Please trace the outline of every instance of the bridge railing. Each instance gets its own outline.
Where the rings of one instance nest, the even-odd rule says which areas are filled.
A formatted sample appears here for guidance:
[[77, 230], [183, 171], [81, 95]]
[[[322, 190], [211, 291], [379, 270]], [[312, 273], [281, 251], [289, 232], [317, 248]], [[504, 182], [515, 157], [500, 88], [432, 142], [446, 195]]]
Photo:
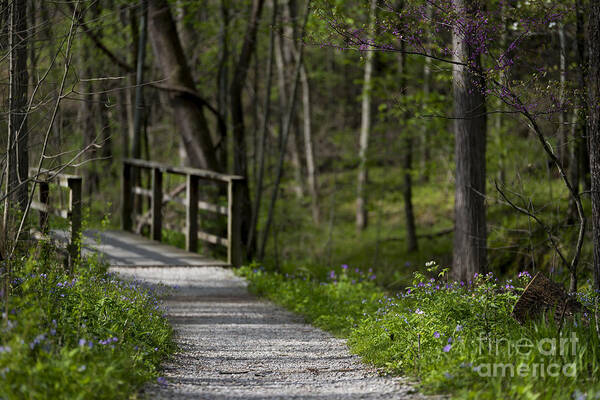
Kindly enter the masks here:
[[[150, 198], [150, 235], [153, 240], [161, 241], [163, 224], [162, 215], [163, 203], [174, 202], [185, 206], [186, 213], [184, 233], [186, 238], [185, 245], [187, 251], [194, 252], [198, 251], [198, 240], [227, 247], [227, 263], [236, 266], [241, 265], [242, 259], [241, 229], [240, 184], [244, 179], [239, 176], [223, 174], [207, 170], [183, 167], [177, 167], [150, 161], [135, 159], [124, 159], [123, 163], [122, 178], [122, 229], [126, 231], [132, 231], [136, 213], [134, 205], [134, 195]], [[227, 237], [222, 237], [199, 230], [198, 223], [198, 209], [226, 216], [227, 220]], [[198, 194], [200, 181], [209, 181], [222, 183], [227, 185], [227, 207], [200, 200]], [[171, 174], [185, 177], [185, 199], [180, 199], [164, 192], [163, 181], [163, 174]], [[136, 176], [140, 176], [140, 170], [150, 171], [151, 177], [151, 188], [147, 189], [136, 185]]]
[[[34, 236], [38, 238], [44, 238], [48, 237], [49, 229], [49, 215], [52, 214], [68, 221], [70, 226], [69, 236], [67, 238], [66, 249], [69, 255], [68, 264], [72, 265], [74, 261], [80, 257], [80, 247], [78, 242], [81, 234], [82, 218], [82, 177], [77, 175], [73, 175], [58, 173], [43, 169], [38, 172], [37, 168], [29, 168], [29, 176], [38, 183], [39, 188], [38, 195], [38, 200], [32, 200], [31, 205], [31, 209], [39, 212], [39, 223], [38, 230], [34, 230]], [[50, 186], [51, 183], [55, 183], [60, 187], [69, 189], [68, 204], [64, 207], [58, 207], [51, 205]]]

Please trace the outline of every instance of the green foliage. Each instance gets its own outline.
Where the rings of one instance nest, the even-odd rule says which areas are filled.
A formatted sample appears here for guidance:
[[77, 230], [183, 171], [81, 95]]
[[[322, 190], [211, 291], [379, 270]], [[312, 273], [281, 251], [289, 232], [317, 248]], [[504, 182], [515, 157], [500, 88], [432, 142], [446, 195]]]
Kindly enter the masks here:
[[[372, 284], [369, 276], [345, 267], [331, 272], [328, 278], [320, 280], [307, 273], [294, 276], [266, 272], [255, 266], [242, 268], [238, 272], [250, 280], [252, 290], [298, 312], [318, 326], [347, 337], [350, 347], [365, 360], [390, 373], [408, 375], [418, 379], [422, 389], [428, 392], [450, 392], [457, 398], [495, 399], [500, 398], [529, 399], [582, 398], [600, 393], [600, 385], [595, 381], [600, 365], [600, 342], [594, 328], [593, 316], [584, 314], [567, 321], [560, 327], [543, 319], [520, 326], [511, 316], [512, 307], [531, 276], [522, 272], [518, 278], [501, 283], [493, 274], [477, 275], [470, 283], [447, 282], [446, 271], [431, 262], [426, 273], [417, 272], [411, 286], [401, 293], [390, 295]], [[594, 304], [595, 297], [588, 293], [581, 293], [580, 297], [588, 306]]]
[[136, 282], [125, 282], [106, 272], [105, 267], [94, 261], [81, 266], [74, 276], [63, 274], [47, 248], [40, 254], [33, 255], [16, 269], [7, 306], [8, 316], [2, 321], [0, 341], [0, 399], [81, 399], [126, 398], [133, 395], [143, 383], [157, 377], [159, 363], [174, 350], [171, 328], [163, 314], [158, 298], [159, 293]]

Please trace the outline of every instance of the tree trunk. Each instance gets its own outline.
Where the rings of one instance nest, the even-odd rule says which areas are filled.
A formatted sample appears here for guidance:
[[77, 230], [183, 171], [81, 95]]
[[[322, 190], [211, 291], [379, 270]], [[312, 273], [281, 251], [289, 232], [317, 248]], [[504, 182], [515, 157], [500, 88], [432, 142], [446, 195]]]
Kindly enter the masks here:
[[264, 0], [253, 0], [250, 15], [239, 58], [235, 68], [230, 90], [231, 113], [233, 128], [233, 145], [234, 173], [247, 179], [242, 182], [241, 194], [242, 198], [240, 202], [242, 209], [242, 241], [245, 245], [247, 250], [246, 259], [252, 258], [256, 245], [253, 243], [248, 243], [249, 234], [251, 226], [251, 217], [252, 209], [248, 184], [246, 138], [245, 136], [244, 115], [242, 100], [242, 93], [246, 79], [252, 56], [256, 47], [256, 39], [259, 22], [264, 3]]
[[[587, 80], [587, 68], [588, 60], [586, 56], [585, 22], [584, 17], [585, 7], [582, 0], [576, 0], [575, 4], [576, 8], [576, 41], [578, 72], [578, 84], [582, 91], [578, 97], [578, 101], [579, 105], [578, 110], [579, 114], [574, 147], [576, 148], [576, 156], [579, 170], [578, 177], [583, 183], [584, 190], [590, 191], [589, 176], [590, 169], [588, 145], [587, 122], [587, 114], [588, 110], [587, 97], [585, 91], [583, 90], [586, 86]], [[579, 183], [573, 183], [574, 185]]]
[[258, 159], [257, 164], [257, 173], [251, 222], [249, 234], [248, 243], [255, 243], [257, 232], [257, 225], [262, 199], [263, 190], [264, 170], [266, 146], [266, 141], [268, 133], [268, 128], [270, 113], [270, 96], [272, 84], [275, 44], [275, 26], [277, 19], [277, 0], [272, 0], [272, 14], [268, 55], [265, 95], [263, 113], [262, 124], [258, 141], [257, 155]]
[[[558, 23], [558, 32], [560, 48], [559, 69], [560, 81], [559, 101], [562, 108], [565, 101], [566, 87], [566, 48], [564, 27], [562, 23]], [[567, 126], [568, 119], [565, 111], [563, 109], [559, 114], [558, 147], [558, 157], [562, 165], [567, 169], [569, 153], [567, 135], [568, 137], [568, 131]]]
[[189, 93], [195, 93], [195, 85], [177, 33], [175, 25], [167, 0], [148, 0], [148, 25], [152, 47], [167, 86], [173, 89], [168, 95], [175, 114], [175, 119], [179, 125], [179, 130], [186, 148], [189, 160], [192, 166], [219, 171], [220, 167], [215, 154], [214, 147], [209, 128], [201, 105], [195, 97]]
[[[418, 246], [414, 213], [412, 198], [412, 194], [413, 140], [412, 133], [407, 128], [406, 123], [402, 121], [400, 124], [404, 129], [403, 136], [403, 158], [402, 162], [403, 168], [403, 195], [406, 224], [406, 243], [408, 252], [412, 252], [417, 250]], [[405, 41], [400, 42], [401, 51], [398, 56], [399, 62], [400, 96], [407, 96], [406, 61], [406, 55], [403, 54], [405, 47]], [[405, 114], [404, 121], [408, 120], [409, 116]]]
[[458, 62], [472, 64], [470, 68], [457, 64], [453, 64], [453, 84], [455, 147], [456, 176], [455, 183], [455, 221], [452, 274], [455, 279], [468, 280], [474, 273], [482, 271], [486, 263], [486, 221], [484, 201], [485, 197], [486, 107], [484, 93], [485, 85], [479, 72], [481, 68], [480, 58], [468, 44], [474, 42], [471, 37], [472, 33], [462, 31], [464, 26], [469, 24], [477, 3], [472, 0], [452, 0], [454, 10], [465, 17], [466, 23], [454, 27], [453, 34], [454, 59]]
[[[368, 226], [368, 217], [366, 193], [366, 188], [368, 181], [368, 170], [367, 163], [369, 138], [371, 126], [371, 81], [373, 65], [373, 51], [368, 49], [365, 56], [365, 65], [362, 95], [361, 124], [359, 143], [359, 168], [357, 182], [356, 224], [357, 231], [362, 231]], [[375, 27], [377, 0], [371, 0], [370, 5], [368, 28], [369, 34], [373, 34]]]
[[[296, 4], [295, 0], [284, 0], [284, 4], [282, 16], [283, 29], [281, 31], [280, 39], [279, 43], [281, 47], [280, 54], [282, 56], [281, 67], [284, 72], [283, 75], [284, 79], [283, 84], [287, 93], [291, 93], [293, 68], [296, 50], [295, 45], [297, 38], [296, 18], [297, 16]], [[289, 149], [291, 158], [291, 162], [294, 168], [294, 184], [293, 188], [298, 198], [300, 199], [304, 198], [303, 164], [301, 155], [300, 124], [297, 116], [295, 116], [292, 122], [292, 139], [289, 143]], [[284, 106], [290, 100], [286, 97], [284, 97]]]
[[600, 290], [600, 109], [597, 104], [600, 104], [600, 2], [590, 1], [589, 6], [589, 24], [588, 28], [589, 52], [589, 58], [588, 103], [589, 107], [588, 116], [588, 126], [590, 161], [591, 183], [591, 191], [593, 238], [592, 242], [593, 244], [594, 285], [596, 290]]
[[[85, 71], [85, 78], [88, 79], [84, 84], [84, 92], [83, 101], [81, 104], [81, 117], [82, 121], [81, 126], [83, 127], [82, 138], [83, 139], [82, 148], [85, 148], [96, 142], [96, 118], [94, 118], [94, 86], [91, 80], [93, 77], [93, 72], [91, 67], [89, 51], [90, 46], [84, 46], [83, 51], [83, 57], [81, 58], [82, 70]], [[96, 157], [96, 151], [93, 146], [84, 154], [84, 158], [87, 162], [83, 167], [83, 194], [86, 198], [91, 200], [98, 187], [99, 179], [95, 163], [91, 161]]]
[[304, 63], [301, 66], [300, 76], [302, 87], [303, 116], [304, 124], [304, 139], [306, 159], [307, 177], [308, 184], [311, 197], [311, 205], [313, 221], [315, 224], [319, 224], [320, 216], [318, 198], [318, 187], [314, 154], [314, 150], [312, 138], [312, 127], [310, 94], [310, 85], [307, 72]]
[[8, 125], [6, 167], [6, 193], [14, 192], [5, 199], [4, 229], [9, 229], [9, 221], [12, 215], [12, 207], [18, 204], [21, 211], [26, 211], [28, 196], [28, 185], [21, 183], [27, 179], [29, 163], [28, 154], [27, 101], [28, 94], [27, 45], [27, 0], [14, 0], [9, 3], [8, 40], [9, 80], [8, 111]]
[[[146, 52], [147, 30], [147, 2], [143, 0], [141, 1], [142, 6], [140, 20], [140, 33], [138, 37], [136, 62], [137, 60], [136, 71], [136, 78], [134, 112], [134, 124], [132, 146], [132, 158], [141, 158], [141, 139], [142, 121], [144, 117], [144, 97], [143, 93], [145, 56]], [[133, 181], [137, 183], [137, 177], [134, 177]]]
[[[431, 146], [430, 139], [429, 124], [424, 120], [421, 125], [422, 126], [421, 131], [422, 136], [421, 139], [422, 146], [421, 169], [421, 174], [420, 178], [421, 182], [425, 183], [429, 182], [430, 174]], [[425, 105], [429, 104], [430, 100], [431, 82], [431, 68], [432, 60], [429, 56], [424, 58], [423, 75], [423, 96]], [[433, 11], [433, 7], [431, 3], [427, 3], [427, 16], [429, 21], [432, 21]], [[431, 32], [427, 30], [427, 44], [431, 46]]]
[[[229, 59], [229, 21], [230, 21], [228, 5], [228, 1], [221, 0], [221, 15], [222, 19], [220, 31], [219, 62], [218, 67], [217, 90], [217, 109], [224, 121], [227, 121], [228, 111], [228, 89]], [[219, 155], [219, 161], [224, 171], [229, 170], [228, 165], [228, 140], [227, 136], [220, 136], [220, 145], [218, 149]]]
[[[267, 218], [258, 253], [259, 259], [263, 258], [268, 240], [270, 227], [272, 223], [280, 185], [283, 174], [283, 163], [292, 120], [294, 115], [298, 85], [300, 78], [300, 71], [302, 63], [304, 46], [299, 49], [294, 72], [294, 78], [291, 92], [290, 101], [285, 114], [283, 128], [282, 132], [280, 133], [279, 156], [277, 161], [275, 181], [273, 190], [269, 206]], [[300, 37], [301, 41], [304, 37], [306, 26], [310, 12], [310, 0], [307, 0], [305, 14]]]

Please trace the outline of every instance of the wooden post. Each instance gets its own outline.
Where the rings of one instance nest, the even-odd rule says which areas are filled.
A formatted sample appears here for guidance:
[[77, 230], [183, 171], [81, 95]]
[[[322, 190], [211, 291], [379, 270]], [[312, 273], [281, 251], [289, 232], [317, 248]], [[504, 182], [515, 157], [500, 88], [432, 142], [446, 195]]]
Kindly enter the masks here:
[[[46, 180], [39, 183], [39, 202], [43, 205], [49, 206], [49, 184]], [[39, 226], [41, 234], [48, 234], [48, 212], [44, 211], [39, 211]]]
[[233, 266], [237, 267], [241, 266], [243, 259], [241, 237], [241, 214], [242, 208], [240, 202], [242, 197], [240, 192], [242, 187], [241, 183], [242, 179], [238, 178], [230, 178], [228, 185], [228, 212], [227, 219], [228, 249], [228, 263]]
[[122, 214], [121, 217], [122, 229], [125, 231], [132, 231], [132, 215], [133, 211], [132, 200], [133, 200], [132, 193], [132, 188], [134, 183], [132, 179], [132, 167], [127, 161], [123, 161], [122, 180], [122, 205], [121, 210]]
[[199, 180], [198, 176], [188, 174], [186, 177], [187, 180], [186, 185], [186, 250], [192, 252], [197, 252], [198, 248], [198, 223], [197, 219], [198, 209], [198, 186]]
[[162, 200], [163, 196], [162, 183], [162, 171], [158, 168], [153, 168], [152, 181], [151, 213], [151, 238], [160, 242], [162, 234]]
[[70, 190], [69, 205], [71, 228], [71, 236], [68, 250], [69, 252], [69, 265], [72, 267], [74, 263], [80, 256], [82, 213], [81, 195], [82, 195], [82, 177], [72, 177], [68, 179], [68, 186]]

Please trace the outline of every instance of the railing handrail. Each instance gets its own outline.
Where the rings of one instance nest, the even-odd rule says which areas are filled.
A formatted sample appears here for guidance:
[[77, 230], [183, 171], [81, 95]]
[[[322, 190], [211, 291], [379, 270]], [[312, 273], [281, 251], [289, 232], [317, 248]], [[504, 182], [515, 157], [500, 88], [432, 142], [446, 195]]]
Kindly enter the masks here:
[[[184, 205], [186, 209], [185, 227], [184, 232], [186, 236], [186, 251], [196, 252], [198, 247], [198, 240], [225, 246], [227, 250], [227, 261], [229, 265], [240, 266], [242, 261], [241, 226], [241, 191], [244, 178], [240, 176], [224, 174], [207, 170], [183, 167], [176, 167], [156, 162], [137, 159], [125, 158], [123, 162], [122, 201], [122, 228], [126, 231], [132, 231], [135, 214], [134, 200], [135, 194], [151, 198], [150, 213], [150, 235], [153, 240], [161, 241], [163, 224], [162, 217], [163, 200], [174, 201], [172, 197], [163, 193], [163, 174], [167, 173], [185, 176], [185, 201], [179, 203]], [[227, 216], [227, 238], [199, 231], [197, 218], [199, 209], [216, 212]], [[227, 184], [227, 206], [212, 205], [198, 198], [198, 189], [201, 180], [215, 181]], [[137, 175], [134, 169], [144, 169], [151, 172], [151, 189], [146, 189], [136, 186]]]
[[[39, 230], [42, 236], [46, 235], [48, 231], [48, 214], [52, 214], [68, 220], [71, 226], [71, 230], [67, 250], [69, 254], [68, 264], [72, 266], [75, 260], [80, 257], [80, 246], [77, 244], [80, 239], [82, 220], [82, 177], [77, 175], [58, 173], [45, 169], [29, 168], [29, 173], [39, 185], [39, 201], [32, 201], [31, 208], [39, 212], [40, 219]], [[50, 181], [58, 181], [60, 187], [69, 188], [69, 203], [66, 209], [62, 208], [55, 208], [50, 206], [49, 185]]]
[[150, 169], [158, 169], [163, 172], [180, 175], [192, 175], [203, 179], [223, 182], [227, 183], [233, 180], [243, 180], [244, 178], [240, 176], [225, 174], [213, 171], [202, 169], [187, 167], [181, 167], [173, 166], [158, 162], [132, 158], [124, 158], [123, 162], [139, 168]]

